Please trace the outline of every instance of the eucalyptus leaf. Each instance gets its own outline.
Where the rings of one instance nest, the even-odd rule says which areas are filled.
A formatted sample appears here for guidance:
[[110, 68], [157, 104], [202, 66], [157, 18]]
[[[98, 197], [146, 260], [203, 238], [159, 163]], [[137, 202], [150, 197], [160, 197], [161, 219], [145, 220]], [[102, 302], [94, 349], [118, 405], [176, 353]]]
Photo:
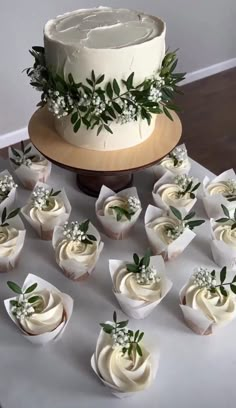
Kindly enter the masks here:
[[86, 233], [88, 230], [89, 226], [89, 222], [90, 222], [88, 218], [87, 220], [86, 220], [82, 223], [80, 223], [79, 228], [82, 232]]
[[134, 263], [137, 265], [139, 265], [139, 256], [135, 253], [134, 252], [133, 257]]
[[38, 284], [36, 283], [33, 284], [26, 289], [24, 293], [26, 293], [27, 294], [32, 292], [37, 288]]
[[175, 216], [178, 220], [182, 220], [182, 215], [180, 211], [176, 208], [172, 206], [170, 206], [170, 209]]
[[20, 213], [21, 209], [22, 208], [18, 208], [10, 212], [7, 216], [7, 220], [11, 219], [15, 217]]
[[137, 352], [139, 355], [140, 356], [142, 357], [143, 353], [142, 355], [142, 350], [139, 344], [137, 342], [136, 347]]
[[221, 206], [223, 211], [226, 216], [226, 217], [230, 218], [230, 214], [228, 209], [227, 208], [223, 203]]
[[10, 289], [14, 292], [18, 294], [22, 294], [22, 289], [15, 283], [11, 281], [7, 281], [7, 284]]
[[231, 284], [230, 287], [231, 291], [235, 294], [236, 294], [236, 285], [235, 284]]
[[33, 304], [34, 303], [40, 300], [42, 298], [39, 296], [34, 296], [32, 297], [31, 297], [27, 299], [29, 303]]
[[228, 295], [227, 291], [226, 290], [223, 286], [220, 286], [220, 291], [223, 296], [227, 297]]
[[223, 284], [226, 278], [226, 276], [227, 268], [225, 267], [223, 267], [220, 273], [220, 280], [221, 284]]

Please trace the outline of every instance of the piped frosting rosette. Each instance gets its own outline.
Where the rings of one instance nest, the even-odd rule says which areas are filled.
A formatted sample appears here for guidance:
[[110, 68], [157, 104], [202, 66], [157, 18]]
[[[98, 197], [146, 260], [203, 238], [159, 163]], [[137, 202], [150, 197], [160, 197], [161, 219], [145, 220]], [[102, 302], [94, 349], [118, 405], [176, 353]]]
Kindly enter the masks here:
[[223, 214], [221, 206], [222, 204], [227, 207], [230, 212], [233, 212], [236, 207], [236, 178], [234, 170], [230, 169], [222, 173], [216, 177], [211, 180], [208, 176], [203, 179], [203, 201], [206, 212], [209, 218], [213, 218], [215, 219], [220, 218]]
[[174, 175], [179, 175], [188, 174], [191, 168], [191, 163], [188, 157], [187, 150], [185, 144], [181, 144], [171, 151], [167, 156], [162, 159], [159, 165], [155, 166], [154, 167], [154, 171], [157, 176], [158, 177], [162, 176], [166, 171], [168, 171]]
[[23, 223], [18, 215], [20, 209], [12, 210], [7, 211], [6, 207], [3, 211], [0, 211], [0, 272], [7, 272], [13, 269], [16, 265], [18, 261], [21, 252], [23, 248], [25, 237], [26, 231]]
[[68, 221], [63, 227], [59, 226], [54, 229], [52, 243], [55, 250], [56, 258], [57, 263], [62, 269], [66, 276], [73, 280], [79, 281], [83, 279], [93, 272], [94, 269], [104, 245], [97, 229], [93, 226], [89, 220], [87, 220], [81, 223], [75, 222], [68, 224]]
[[30, 143], [26, 145], [27, 146], [22, 145], [22, 150], [16, 149], [9, 146], [8, 153], [10, 162], [14, 173], [21, 182], [26, 189], [32, 190], [38, 182], [46, 182], [51, 172], [51, 163], [37, 151], [35, 147]]
[[198, 334], [203, 335], [208, 335], [214, 333], [218, 328], [226, 325], [232, 321], [236, 316], [236, 299], [235, 295], [236, 291], [236, 275], [232, 280], [227, 277], [226, 280], [226, 268], [223, 268], [218, 276], [214, 270], [211, 271], [206, 268], [197, 268], [197, 269], [186, 285], [180, 290], [180, 306], [182, 310], [186, 324], [194, 331]]
[[[112, 394], [119, 398], [128, 397], [145, 390], [150, 387], [155, 379], [159, 363], [159, 352], [158, 347], [155, 342], [155, 348], [146, 345], [144, 333], [139, 331], [134, 332], [127, 327], [128, 321], [114, 323], [107, 321], [103, 326], [98, 338], [95, 352], [92, 357], [91, 362], [92, 368], [103, 384], [111, 390]], [[123, 326], [121, 329], [119, 325]]]
[[[234, 271], [236, 271], [236, 209], [235, 212], [235, 216], [231, 218], [227, 208], [223, 206], [224, 210], [227, 214], [225, 214], [224, 217], [217, 220], [212, 219], [210, 220], [211, 230], [211, 236], [212, 238], [211, 243], [211, 247], [213, 258], [216, 264], [222, 267], [225, 265]], [[229, 217], [227, 219], [226, 215]]]
[[164, 210], [168, 210], [170, 206], [177, 208], [182, 214], [182, 215], [186, 215], [192, 208], [195, 204], [197, 200], [196, 196], [197, 190], [200, 185], [197, 180], [194, 180], [193, 178], [186, 175], [174, 176], [167, 172], [156, 182], [153, 188], [152, 194], [154, 202], [156, 206]]
[[22, 212], [26, 219], [30, 224], [37, 232], [41, 239], [47, 240], [51, 240], [53, 235], [53, 231], [56, 226], [64, 225], [64, 224], [68, 219], [70, 215], [71, 211], [71, 206], [64, 190], [64, 189], [56, 191], [52, 189], [49, 185], [39, 182], [38, 182], [35, 187], [33, 191], [27, 204], [23, 207]]
[[17, 185], [14, 181], [12, 176], [9, 172], [8, 170], [3, 170], [5, 171], [0, 172], [0, 211], [3, 211], [4, 207], [9, 208], [7, 209], [11, 208], [14, 204], [15, 199], [16, 195], [16, 191]]
[[149, 205], [146, 211], [144, 220], [146, 233], [151, 247], [154, 254], [162, 255], [165, 260], [171, 260], [179, 256], [195, 237], [196, 235], [193, 231], [188, 228], [181, 228], [181, 233], [175, 236], [169, 232], [178, 232], [180, 229], [180, 224], [177, 218], [173, 216], [171, 216], [165, 211], [156, 207]]
[[5, 300], [4, 303], [6, 310], [9, 316], [16, 325], [26, 339], [35, 344], [43, 345], [49, 342], [58, 340], [62, 335], [71, 317], [73, 309], [73, 299], [68, 295], [60, 291], [54, 286], [48, 282], [37, 276], [32, 274], [28, 274], [22, 288], [21, 288], [13, 282], [8, 282], [8, 284], [13, 291], [18, 295]]
[[95, 205], [96, 214], [99, 220], [103, 227], [105, 232], [110, 238], [118, 240], [125, 238], [128, 234], [130, 230], [134, 225], [137, 221], [140, 215], [142, 210], [140, 201], [137, 193], [137, 189], [133, 187], [126, 189], [116, 194], [110, 189], [103, 185], [101, 189], [100, 193]]
[[134, 264], [129, 264], [128, 262], [119, 260], [109, 260], [109, 266], [113, 287], [113, 292], [123, 312], [132, 318], [138, 319], [142, 319], [148, 316], [159, 303], [160, 303], [170, 290], [172, 286], [172, 282], [167, 278], [165, 270], [165, 265], [162, 257], [158, 256], [151, 257], [146, 255], [140, 260], [137, 254], [134, 254]]

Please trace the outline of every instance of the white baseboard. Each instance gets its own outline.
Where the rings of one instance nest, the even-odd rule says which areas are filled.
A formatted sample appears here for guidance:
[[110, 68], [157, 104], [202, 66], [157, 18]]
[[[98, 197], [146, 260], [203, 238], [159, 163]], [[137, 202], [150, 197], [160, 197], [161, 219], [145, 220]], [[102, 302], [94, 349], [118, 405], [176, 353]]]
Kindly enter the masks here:
[[[185, 85], [198, 80], [218, 73], [228, 69], [236, 67], [236, 58], [234, 58], [204, 68], [187, 74], [185, 80], [180, 85]], [[18, 142], [24, 140], [28, 139], [28, 132], [27, 127], [0, 135], [0, 149]]]

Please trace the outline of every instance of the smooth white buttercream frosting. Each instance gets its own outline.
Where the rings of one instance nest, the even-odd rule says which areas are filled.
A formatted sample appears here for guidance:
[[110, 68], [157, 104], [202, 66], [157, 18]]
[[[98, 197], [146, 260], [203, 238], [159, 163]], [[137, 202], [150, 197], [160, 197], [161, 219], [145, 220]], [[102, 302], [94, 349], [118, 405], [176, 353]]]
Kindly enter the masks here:
[[231, 226], [232, 225], [224, 224], [219, 224], [214, 227], [214, 234], [216, 239], [222, 241], [223, 241], [228, 245], [229, 245], [235, 249], [236, 249], [236, 228], [232, 229]]
[[174, 166], [174, 162], [173, 159], [167, 156], [161, 161], [161, 165], [166, 169], [170, 171], [175, 174], [187, 174], [189, 170], [190, 164], [189, 160], [188, 158], [181, 160], [183, 161], [177, 164], [179, 165]]
[[49, 202], [49, 206], [45, 209], [36, 208], [32, 206], [29, 212], [29, 215], [32, 220], [35, 221], [39, 222], [41, 224], [45, 224], [53, 218], [55, 218], [61, 215], [62, 214], [66, 213], [66, 209], [64, 204], [62, 200], [60, 198], [54, 197], [50, 197]]
[[225, 196], [231, 194], [231, 190], [229, 186], [226, 181], [220, 181], [211, 183], [207, 186], [207, 190], [210, 195], [221, 194], [219, 195]]
[[16, 228], [5, 226], [7, 227], [0, 227], [0, 257], [8, 257], [14, 254], [15, 250], [16, 251], [19, 234], [19, 232]]
[[86, 244], [82, 242], [64, 239], [64, 240], [58, 242], [56, 249], [57, 257], [59, 262], [65, 260], [74, 260], [82, 264], [87, 268], [91, 267], [95, 262], [97, 257], [98, 251], [98, 241], [93, 241], [92, 244]]
[[190, 197], [190, 193], [186, 193], [182, 196], [179, 197], [178, 193], [179, 191], [180, 193], [181, 189], [177, 184], [165, 184], [158, 188], [156, 192], [160, 195], [162, 200], [167, 206], [171, 206], [176, 207], [176, 206], [181, 207], [186, 207], [190, 205], [190, 204], [194, 200]]
[[147, 227], [152, 229], [159, 237], [164, 243], [168, 245], [172, 242], [173, 242], [173, 238], [168, 236], [167, 233], [167, 228], [174, 228], [178, 226], [179, 222], [173, 218], [169, 217], [166, 217], [162, 216], [164, 217], [159, 217], [155, 219], [151, 222], [147, 224]]

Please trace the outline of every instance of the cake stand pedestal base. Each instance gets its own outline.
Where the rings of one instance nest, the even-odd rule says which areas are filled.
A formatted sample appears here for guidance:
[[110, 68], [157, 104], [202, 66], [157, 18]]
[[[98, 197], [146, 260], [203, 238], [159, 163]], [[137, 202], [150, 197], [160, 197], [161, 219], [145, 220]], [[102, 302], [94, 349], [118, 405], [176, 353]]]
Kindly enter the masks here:
[[119, 175], [98, 175], [94, 174], [94, 175], [77, 174], [77, 184], [80, 190], [86, 194], [94, 197], [98, 197], [102, 185], [106, 185], [107, 187], [111, 189], [115, 192], [118, 192], [124, 189], [132, 186], [133, 178], [133, 173], [126, 173]]

